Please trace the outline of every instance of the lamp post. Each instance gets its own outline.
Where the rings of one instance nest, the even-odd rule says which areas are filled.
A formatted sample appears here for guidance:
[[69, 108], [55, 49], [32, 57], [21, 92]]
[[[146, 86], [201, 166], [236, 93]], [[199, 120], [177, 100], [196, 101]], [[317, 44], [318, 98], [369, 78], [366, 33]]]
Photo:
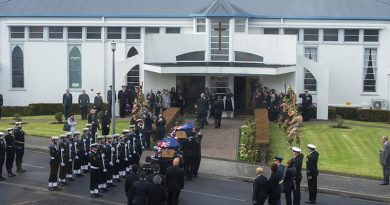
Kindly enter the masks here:
[[116, 44], [113, 40], [111, 44], [112, 56], [112, 96], [111, 101], [112, 99], [111, 106], [111, 115], [112, 121], [111, 119], [112, 125], [112, 135], [116, 134], [115, 133], [115, 101], [116, 103], [115, 94], [116, 94], [115, 87], [115, 56]]

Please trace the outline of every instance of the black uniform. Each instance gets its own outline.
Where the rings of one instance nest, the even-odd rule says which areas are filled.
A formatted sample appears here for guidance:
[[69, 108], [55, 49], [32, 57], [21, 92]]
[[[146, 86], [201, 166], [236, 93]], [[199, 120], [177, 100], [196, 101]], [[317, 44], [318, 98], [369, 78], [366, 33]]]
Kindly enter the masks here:
[[24, 172], [23, 168], [22, 170], [22, 165], [24, 153], [24, 149], [25, 137], [24, 131], [21, 128], [17, 127], [15, 128], [14, 129], [13, 133], [15, 137], [16, 156], [15, 161], [15, 163], [17, 168], [17, 172]]
[[65, 164], [69, 159], [69, 147], [65, 141], [61, 141], [59, 144], [60, 160], [59, 178], [59, 182], [64, 183], [66, 182], [66, 168]]
[[150, 149], [151, 138], [152, 128], [153, 121], [151, 117], [148, 113], [146, 113], [142, 116], [144, 117], [143, 122], [143, 137], [145, 141], [145, 147], [148, 149]]
[[106, 154], [106, 159], [108, 159], [108, 164], [105, 165], [107, 170], [107, 178], [106, 176], [107, 181], [106, 181], [109, 186], [113, 186], [113, 177], [115, 168], [114, 164], [116, 159], [115, 156], [115, 149], [112, 144], [107, 143], [105, 146], [106, 146], [106, 151], [105, 156]]
[[94, 106], [98, 113], [99, 112], [103, 109], [103, 100], [101, 96], [95, 96], [94, 99]]
[[75, 150], [74, 167], [74, 175], [77, 176], [82, 176], [81, 173], [81, 167], [83, 163], [82, 164], [84, 151], [83, 142], [81, 140], [77, 139], [75, 139], [73, 145], [75, 146], [73, 146]]
[[90, 171], [90, 191], [91, 195], [95, 195], [95, 196], [99, 194], [98, 188], [99, 178], [99, 170], [101, 167], [101, 158], [96, 152], [92, 151], [91, 152], [89, 156], [89, 160], [91, 164]]
[[317, 178], [318, 174], [319, 174], [317, 165], [318, 161], [319, 153], [315, 150], [314, 150], [307, 156], [306, 163], [307, 173], [308, 181], [309, 197], [309, 201], [314, 202], [316, 201], [317, 191]]
[[68, 119], [69, 117], [70, 112], [71, 114], [72, 101], [73, 103], [72, 98], [72, 94], [70, 93], [64, 93], [63, 95], [63, 99], [64, 113], [65, 119]]
[[6, 149], [6, 145], [4, 139], [2, 138], [0, 138], [0, 181], [4, 180], [3, 179], [2, 171], [5, 160]]
[[291, 193], [292, 193], [295, 187], [295, 181], [294, 181], [296, 174], [296, 169], [292, 163], [289, 167], [288, 166], [283, 180], [284, 194], [285, 192], [286, 205], [292, 205]]
[[89, 164], [89, 156], [90, 146], [91, 142], [90, 133], [86, 133], [88, 134], [83, 134], [81, 137], [80, 143], [81, 145], [80, 149], [81, 155], [78, 156], [81, 158], [81, 169], [85, 171], [83, 172], [87, 172], [89, 169], [88, 162]]
[[302, 174], [301, 169], [302, 171], [303, 156], [304, 158], [303, 154], [301, 154], [299, 155], [294, 157], [293, 160], [293, 164], [296, 169], [295, 184], [295, 188], [293, 191], [293, 204], [295, 205], [299, 205], [300, 203], [301, 194], [300, 190], [300, 186], [302, 178]]
[[308, 92], [307, 94], [300, 94], [299, 97], [302, 98], [302, 116], [304, 120], [305, 121], [309, 121], [311, 116], [311, 112], [310, 111], [312, 104], [312, 94], [311, 96]]
[[97, 130], [100, 129], [99, 125], [99, 121], [96, 113], [89, 115], [88, 118], [88, 123], [92, 124], [91, 131], [90, 130], [91, 134], [92, 142], [95, 143], [95, 139]]
[[266, 199], [267, 199], [268, 183], [268, 179], [264, 175], [260, 175], [258, 176], [257, 176], [253, 183], [253, 189], [252, 200], [254, 205], [262, 205], [264, 204]]
[[280, 205], [281, 203], [280, 199], [282, 191], [282, 186], [280, 183], [280, 175], [278, 172], [280, 171], [274, 171], [276, 172], [272, 172], [268, 182], [268, 203], [271, 205]]
[[0, 120], [2, 116], [1, 109], [3, 105], [3, 96], [4, 95], [0, 94]]
[[194, 171], [195, 160], [196, 150], [196, 143], [194, 138], [192, 137], [191, 137], [186, 140], [187, 141], [182, 142], [183, 151], [184, 159], [184, 168], [185, 174], [188, 179], [192, 179]]
[[81, 116], [82, 120], [86, 120], [87, 118], [88, 110], [88, 106], [90, 102], [90, 99], [88, 94], [80, 94], [78, 99], [79, 107], [80, 105]]
[[8, 177], [9, 176], [13, 175], [12, 170], [15, 157], [15, 149], [16, 151], [15, 143], [15, 139], [13, 134], [8, 133], [4, 138], [5, 138], [6, 144], [7, 145], [6, 150], [6, 169], [8, 173]]
[[109, 114], [106, 115], [105, 113], [102, 117], [102, 123], [101, 121], [102, 127], [102, 135], [108, 135], [110, 131], [111, 118]]
[[167, 185], [168, 195], [167, 205], [177, 205], [178, 203], [179, 196], [181, 191], [184, 187], [184, 170], [181, 168], [177, 166], [172, 166], [167, 169], [166, 174]]
[[215, 104], [214, 107], [214, 120], [215, 128], [220, 128], [221, 125], [221, 121], [222, 115], [224, 109], [224, 105], [222, 100], [218, 100]]
[[71, 141], [66, 142], [67, 148], [68, 146], [68, 151], [67, 156], [68, 154], [68, 159], [69, 160], [65, 161], [66, 179], [70, 181], [73, 181], [73, 162], [75, 158], [75, 149], [73, 144], [73, 140], [69, 140]]
[[126, 91], [122, 90], [121, 89], [118, 93], [119, 109], [120, 117], [123, 118], [126, 116], [126, 102], [128, 97]]
[[[100, 158], [99, 159], [100, 161], [98, 162], [102, 165], [99, 168], [99, 175], [98, 186], [99, 190], [101, 189], [106, 189], [107, 175], [107, 168], [109, 164], [109, 161], [106, 155], [107, 151], [106, 152], [106, 147], [104, 144], [100, 144], [99, 143], [97, 152]], [[106, 190], [102, 190], [104, 191]]]
[[201, 144], [199, 140], [199, 138], [195, 138], [194, 141], [194, 149], [195, 153], [194, 157], [193, 172], [193, 177], [195, 177], [196, 178], [198, 174], [199, 166], [200, 168], [201, 156]]
[[156, 128], [156, 139], [158, 140], [162, 140], [165, 136], [165, 130], [166, 120], [163, 118], [158, 118], [158, 120], [157, 118], [155, 122]]
[[206, 122], [207, 112], [209, 107], [208, 100], [205, 99], [205, 98], [199, 98], [196, 104], [197, 106], [197, 118], [199, 125], [200, 123], [200, 128], [203, 129]]
[[53, 143], [49, 145], [50, 159], [50, 173], [48, 183], [49, 181], [49, 188], [52, 187], [57, 187], [57, 183], [58, 173], [60, 161], [60, 153], [58, 149], [57, 144]]

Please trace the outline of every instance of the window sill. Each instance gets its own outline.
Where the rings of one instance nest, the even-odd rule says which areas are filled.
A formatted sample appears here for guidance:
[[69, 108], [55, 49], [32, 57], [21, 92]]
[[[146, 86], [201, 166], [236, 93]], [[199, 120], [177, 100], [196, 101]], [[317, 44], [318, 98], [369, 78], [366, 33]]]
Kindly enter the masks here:
[[363, 96], [379, 96], [379, 94], [375, 92], [369, 93], [371, 92], [364, 92], [360, 95]]
[[24, 88], [12, 88], [10, 89], [8, 90], [10, 91], [28, 91]]
[[81, 88], [69, 88], [69, 91], [72, 92], [82, 92], [83, 89]]

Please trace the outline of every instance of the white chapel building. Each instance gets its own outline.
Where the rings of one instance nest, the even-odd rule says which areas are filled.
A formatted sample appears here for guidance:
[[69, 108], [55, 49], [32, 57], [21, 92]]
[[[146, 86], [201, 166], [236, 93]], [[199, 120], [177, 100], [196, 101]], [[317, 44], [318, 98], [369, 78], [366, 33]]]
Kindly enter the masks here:
[[292, 86], [297, 94], [306, 89], [310, 91], [317, 106], [317, 119], [328, 119], [328, 106], [352, 106], [368, 108], [375, 102], [383, 102], [382, 109], [386, 109], [390, 96], [390, 0], [384, 0], [6, 0], [0, 2], [0, 92], [4, 97], [4, 104], [11, 106], [33, 103], [61, 103], [64, 90], [70, 88], [75, 104], [78, 96], [84, 88], [92, 99], [97, 91], [102, 91], [104, 98], [107, 90], [112, 83], [113, 55], [111, 43], [116, 42], [115, 67], [116, 91], [124, 84], [133, 85], [144, 84], [144, 92], [180, 87], [190, 101], [197, 98], [206, 86], [214, 93], [224, 93], [227, 87], [234, 93], [236, 108], [246, 109], [252, 105], [251, 98], [257, 85], [273, 88], [279, 93]]

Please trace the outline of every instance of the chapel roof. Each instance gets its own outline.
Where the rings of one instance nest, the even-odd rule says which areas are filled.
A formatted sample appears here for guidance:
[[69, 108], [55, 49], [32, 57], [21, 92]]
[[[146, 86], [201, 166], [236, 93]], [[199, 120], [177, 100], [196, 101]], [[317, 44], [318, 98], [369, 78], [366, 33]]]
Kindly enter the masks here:
[[0, 0], [0, 17], [107, 17], [130, 18], [179, 18], [202, 17], [241, 17], [267, 19], [276, 19], [280, 18], [291, 19], [314, 19], [378, 20], [390, 20], [390, 0]]

